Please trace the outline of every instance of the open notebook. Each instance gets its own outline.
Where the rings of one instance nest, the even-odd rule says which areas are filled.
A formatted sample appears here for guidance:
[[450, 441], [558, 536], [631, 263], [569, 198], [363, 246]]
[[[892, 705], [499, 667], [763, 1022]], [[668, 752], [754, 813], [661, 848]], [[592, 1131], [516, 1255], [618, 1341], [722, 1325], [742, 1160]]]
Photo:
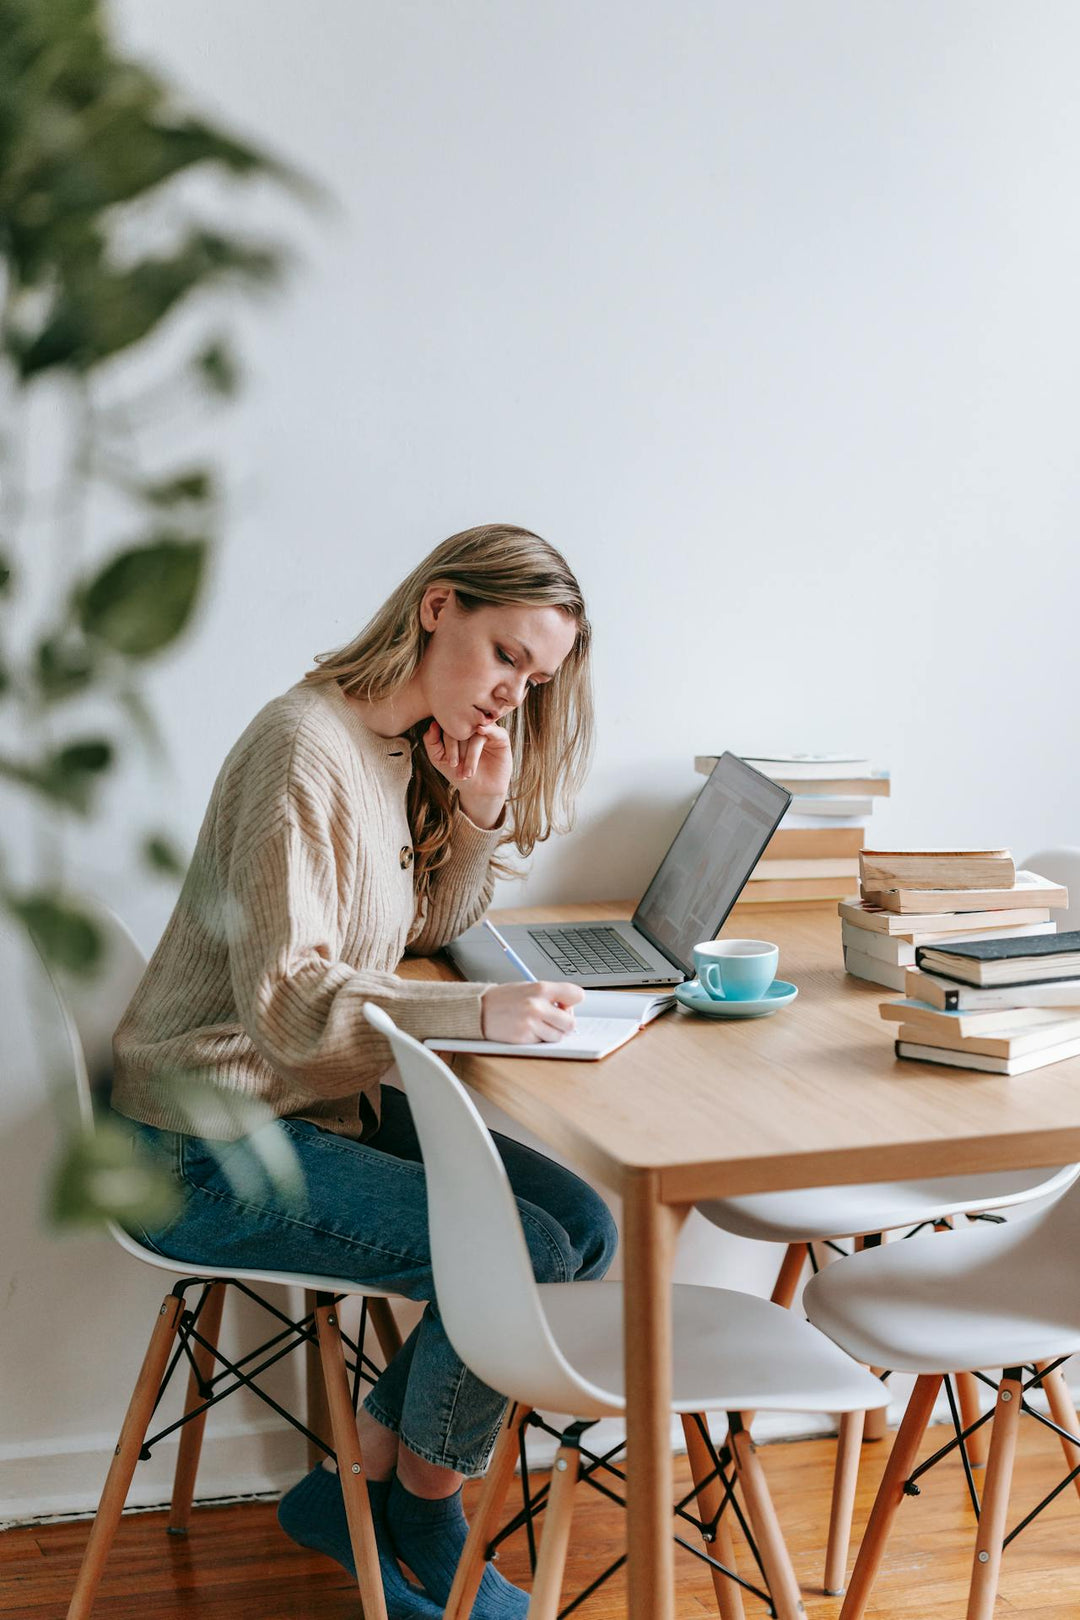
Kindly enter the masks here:
[[515, 1044], [467, 1038], [430, 1037], [423, 1044], [437, 1051], [586, 1060], [600, 1059], [624, 1044], [656, 1017], [674, 1004], [674, 997], [668, 993], [648, 995], [630, 992], [597, 990], [586, 992], [584, 1000], [575, 1006], [575, 1029], [558, 1041]]

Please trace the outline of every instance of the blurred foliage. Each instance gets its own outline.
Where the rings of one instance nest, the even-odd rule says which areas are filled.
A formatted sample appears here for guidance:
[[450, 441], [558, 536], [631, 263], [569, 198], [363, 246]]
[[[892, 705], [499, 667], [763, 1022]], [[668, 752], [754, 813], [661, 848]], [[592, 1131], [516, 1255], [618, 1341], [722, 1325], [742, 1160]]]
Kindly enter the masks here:
[[[182, 182], [194, 172], [228, 188], [268, 185], [311, 200], [317, 191], [284, 163], [200, 117], [173, 85], [118, 51], [103, 0], [0, 0], [0, 567], [0, 705], [8, 710], [21, 745], [0, 753], [0, 780], [32, 796], [50, 855], [29, 887], [13, 883], [0, 849], [0, 905], [28, 932], [50, 969], [88, 979], [101, 968], [104, 945], [100, 927], [61, 882], [64, 818], [93, 816], [101, 786], [122, 754], [125, 732], [162, 757], [157, 725], [141, 689], [147, 663], [176, 645], [199, 609], [220, 524], [219, 480], [211, 464], [141, 469], [134, 409], [116, 409], [117, 367], [136, 353], [158, 354], [153, 341], [182, 309], [208, 307], [216, 328], [197, 337], [186, 361], [170, 360], [156, 394], [168, 401], [193, 387], [212, 406], [236, 396], [241, 371], [212, 293], [224, 288], [252, 291], [276, 284], [285, 265], [281, 248], [206, 218]], [[9, 629], [21, 600], [20, 545], [41, 548], [23, 497], [30, 403], [42, 384], [61, 385], [71, 432], [68, 465], [58, 468], [51, 542], [66, 580], [26, 653], [18, 655]], [[51, 1209], [58, 1222], [76, 1222], [167, 1205], [170, 1191], [106, 1131], [70, 1142], [55, 1182]], [[123, 540], [92, 562], [80, 556], [84, 517], [94, 484], [107, 486], [134, 515]], [[147, 871], [175, 882], [185, 865], [168, 834], [148, 829], [138, 852]], [[71, 735], [66, 709], [83, 696], [112, 702], [112, 732], [95, 719], [93, 735]], [[215, 195], [203, 182], [194, 197]]]

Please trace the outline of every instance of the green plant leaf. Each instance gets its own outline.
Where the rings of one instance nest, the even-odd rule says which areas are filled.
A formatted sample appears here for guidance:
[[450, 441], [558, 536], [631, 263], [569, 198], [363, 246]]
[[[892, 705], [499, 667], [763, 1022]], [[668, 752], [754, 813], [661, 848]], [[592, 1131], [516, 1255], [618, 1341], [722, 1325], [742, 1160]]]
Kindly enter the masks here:
[[128, 550], [115, 557], [77, 596], [77, 613], [84, 632], [129, 658], [145, 658], [162, 650], [177, 638], [190, 620], [203, 576], [208, 546], [205, 539], [183, 539], [162, 535], [146, 545]]
[[143, 838], [142, 853], [144, 861], [151, 870], [168, 877], [182, 879], [186, 872], [187, 864], [174, 843], [165, 834], [153, 833]]
[[11, 595], [13, 591], [14, 577], [12, 566], [6, 552], [0, 551], [0, 597]]
[[215, 482], [211, 470], [203, 468], [195, 468], [185, 473], [143, 485], [140, 492], [143, 498], [152, 505], [165, 508], [191, 503], [205, 503], [212, 499], [215, 492]]
[[76, 642], [66, 638], [61, 633], [44, 639], [38, 646], [35, 656], [35, 674], [39, 690], [47, 702], [56, 702], [84, 691], [93, 684], [98, 672], [97, 662], [90, 647], [80, 640]]
[[95, 780], [111, 765], [114, 756], [111, 743], [101, 739], [87, 739], [66, 746], [47, 756], [39, 764], [0, 758], [0, 775], [40, 792], [55, 803], [85, 815], [90, 811]]
[[45, 961], [53, 966], [78, 975], [92, 975], [103, 957], [104, 941], [95, 920], [70, 902], [55, 894], [42, 891], [20, 896], [8, 894], [5, 898], [7, 909], [26, 929]]
[[173, 254], [148, 258], [120, 270], [110, 265], [103, 255], [70, 264], [48, 312], [37, 332], [15, 331], [8, 347], [24, 381], [58, 365], [85, 372], [147, 338], [194, 290], [228, 280], [266, 286], [278, 280], [284, 256], [274, 247], [222, 235], [216, 231], [195, 230]]
[[52, 1174], [48, 1203], [49, 1218], [57, 1226], [91, 1225], [111, 1218], [126, 1224], [137, 1222], [153, 1227], [162, 1225], [178, 1212], [183, 1199], [179, 1189], [166, 1170], [151, 1160], [127, 1130], [113, 1120], [99, 1119], [92, 1134], [81, 1133], [68, 1143]]

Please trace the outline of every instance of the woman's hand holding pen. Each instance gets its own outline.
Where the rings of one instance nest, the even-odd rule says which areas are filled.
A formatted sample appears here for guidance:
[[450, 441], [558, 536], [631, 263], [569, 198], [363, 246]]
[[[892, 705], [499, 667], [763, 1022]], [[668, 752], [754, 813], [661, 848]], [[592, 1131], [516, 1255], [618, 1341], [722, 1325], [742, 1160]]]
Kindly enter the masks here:
[[494, 827], [503, 811], [510, 783], [512, 764], [512, 744], [505, 728], [495, 723], [481, 725], [466, 739], [451, 738], [433, 719], [423, 737], [424, 745], [429, 758], [436, 768], [458, 791], [461, 808], [475, 825], [486, 828]]
[[573, 1006], [584, 999], [585, 991], [579, 986], [566, 982], [533, 981], [496, 985], [486, 991], [481, 998], [482, 1035], [485, 1039], [510, 1044], [557, 1041], [574, 1028]]

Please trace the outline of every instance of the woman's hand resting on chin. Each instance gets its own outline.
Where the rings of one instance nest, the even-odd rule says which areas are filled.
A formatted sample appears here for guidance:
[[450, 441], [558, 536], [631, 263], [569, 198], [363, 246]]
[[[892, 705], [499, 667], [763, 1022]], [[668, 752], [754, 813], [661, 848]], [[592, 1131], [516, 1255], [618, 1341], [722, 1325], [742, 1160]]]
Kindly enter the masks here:
[[502, 814], [510, 784], [512, 764], [512, 745], [506, 729], [495, 723], [481, 725], [467, 738], [457, 739], [444, 732], [433, 719], [423, 736], [426, 752], [433, 765], [458, 790], [461, 808], [475, 825], [486, 828], [493, 828]]
[[525, 981], [494, 986], [486, 991], [481, 999], [482, 1032], [485, 1039], [510, 1044], [556, 1041], [574, 1028], [575, 1022], [572, 1007], [584, 999], [585, 992], [580, 986], [564, 982], [529, 982]]

